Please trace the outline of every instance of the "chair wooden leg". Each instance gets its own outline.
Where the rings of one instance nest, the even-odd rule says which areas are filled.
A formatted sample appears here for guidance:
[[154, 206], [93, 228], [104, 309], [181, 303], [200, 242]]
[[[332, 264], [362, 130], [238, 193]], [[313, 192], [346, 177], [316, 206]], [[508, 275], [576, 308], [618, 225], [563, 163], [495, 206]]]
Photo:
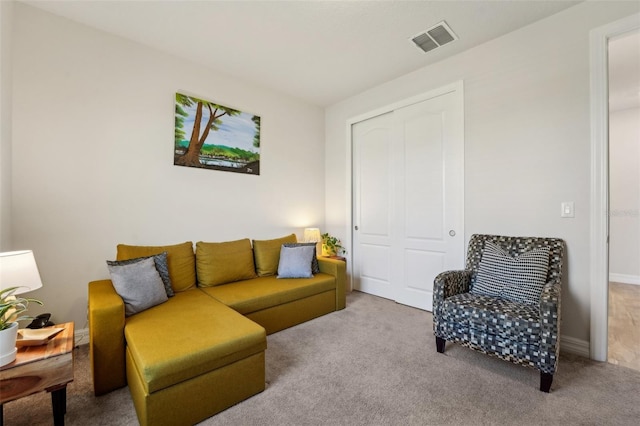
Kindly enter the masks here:
[[445, 349], [446, 340], [437, 336], [436, 337], [436, 344], [437, 352], [442, 353], [444, 353]]
[[544, 392], [549, 393], [550, 389], [553, 379], [553, 374], [552, 374], [541, 372], [540, 375], [540, 391]]

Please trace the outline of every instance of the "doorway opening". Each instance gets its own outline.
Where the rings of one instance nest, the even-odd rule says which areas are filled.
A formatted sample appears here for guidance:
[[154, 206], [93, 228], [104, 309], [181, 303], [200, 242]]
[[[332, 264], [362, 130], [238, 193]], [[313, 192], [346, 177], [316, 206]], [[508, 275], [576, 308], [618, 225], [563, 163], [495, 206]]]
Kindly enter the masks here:
[[609, 39], [608, 44], [609, 136], [609, 239], [608, 336], [608, 362], [640, 371], [640, 286], [640, 28]]
[[591, 174], [590, 245], [591, 314], [590, 323], [590, 358], [599, 361], [606, 361], [608, 349], [608, 318], [609, 246], [609, 111], [608, 102], [608, 43], [610, 39], [640, 28], [640, 14], [635, 14], [591, 31], [590, 36], [591, 104]]

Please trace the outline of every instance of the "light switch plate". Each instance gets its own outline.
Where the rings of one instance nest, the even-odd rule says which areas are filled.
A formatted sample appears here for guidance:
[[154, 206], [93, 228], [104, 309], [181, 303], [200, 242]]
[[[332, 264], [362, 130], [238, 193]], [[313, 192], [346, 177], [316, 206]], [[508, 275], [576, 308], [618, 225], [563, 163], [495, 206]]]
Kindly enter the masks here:
[[574, 202], [562, 202], [561, 205], [561, 217], [566, 218], [573, 218], [575, 217], [574, 206]]

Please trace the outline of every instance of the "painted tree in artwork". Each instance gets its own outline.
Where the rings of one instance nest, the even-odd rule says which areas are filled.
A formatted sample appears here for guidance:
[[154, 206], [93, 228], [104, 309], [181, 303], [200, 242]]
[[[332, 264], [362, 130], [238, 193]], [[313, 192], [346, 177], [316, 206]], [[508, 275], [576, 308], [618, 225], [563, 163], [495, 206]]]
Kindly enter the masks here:
[[251, 118], [255, 126], [255, 132], [253, 142], [253, 146], [259, 149], [260, 145], [260, 124], [261, 126], [260, 117], [255, 115]]
[[[200, 153], [205, 142], [211, 131], [218, 131], [222, 116], [238, 116], [241, 112], [237, 110], [200, 99], [176, 93], [176, 126], [184, 124], [179, 122], [178, 115], [178, 108], [189, 108], [196, 104], [196, 113], [192, 132], [190, 138], [188, 147], [185, 153], [175, 160], [175, 164], [185, 166], [198, 167], [201, 165], [200, 160]], [[208, 111], [208, 117], [206, 123], [202, 125], [204, 109]]]
[[[184, 109], [181, 103], [176, 102], [175, 107], [175, 143], [177, 144], [184, 140], [186, 136], [184, 130], [184, 118], [188, 117], [188, 113]], [[178, 94], [176, 96], [184, 96]]]

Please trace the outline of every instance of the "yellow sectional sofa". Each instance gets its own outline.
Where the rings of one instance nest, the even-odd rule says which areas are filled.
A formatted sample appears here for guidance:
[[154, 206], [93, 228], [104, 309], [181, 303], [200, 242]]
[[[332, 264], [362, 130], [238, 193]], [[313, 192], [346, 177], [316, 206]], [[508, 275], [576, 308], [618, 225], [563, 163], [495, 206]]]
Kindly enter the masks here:
[[89, 282], [89, 312], [90, 354], [95, 395], [101, 395], [124, 386], [129, 386], [139, 420], [142, 425], [170, 424], [175, 425], [197, 423], [265, 389], [265, 365], [266, 335], [345, 307], [346, 268], [344, 262], [326, 258], [317, 258], [319, 271], [310, 278], [279, 279], [276, 275], [281, 245], [295, 243], [295, 234], [280, 239], [261, 241], [244, 240], [222, 243], [197, 243], [195, 253], [191, 242], [170, 246], [152, 247], [118, 246], [117, 260], [122, 261], [165, 253], [173, 296], [164, 302], [129, 316], [125, 316], [125, 303], [111, 280]]

